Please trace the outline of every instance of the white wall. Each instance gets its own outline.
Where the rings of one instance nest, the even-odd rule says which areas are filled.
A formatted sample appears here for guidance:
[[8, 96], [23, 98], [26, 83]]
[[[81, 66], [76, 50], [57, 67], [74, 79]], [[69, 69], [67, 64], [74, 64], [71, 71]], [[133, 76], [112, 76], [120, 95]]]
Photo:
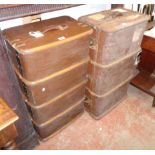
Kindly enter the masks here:
[[41, 15], [42, 19], [46, 19], [59, 16], [67, 15], [72, 17], [76, 19], [77, 19], [81, 16], [92, 13], [102, 11], [107, 9], [111, 9], [111, 5], [109, 4], [102, 4], [98, 5], [93, 4], [89, 5], [84, 5], [75, 7], [62, 10], [55, 11], [50, 13], [45, 13]]
[[[89, 5], [84, 5], [71, 8], [60, 10], [52, 12], [46, 13], [41, 14], [41, 19], [43, 20], [48, 19], [54, 17], [66, 15], [70, 16], [76, 19], [81, 16], [84, 15], [96, 12], [102, 11], [107, 9], [111, 9], [111, 5], [109, 4], [87, 4]], [[16, 26], [24, 24], [23, 23], [23, 18], [20, 18], [16, 19], [0, 22], [0, 27], [2, 30], [7, 28]]]

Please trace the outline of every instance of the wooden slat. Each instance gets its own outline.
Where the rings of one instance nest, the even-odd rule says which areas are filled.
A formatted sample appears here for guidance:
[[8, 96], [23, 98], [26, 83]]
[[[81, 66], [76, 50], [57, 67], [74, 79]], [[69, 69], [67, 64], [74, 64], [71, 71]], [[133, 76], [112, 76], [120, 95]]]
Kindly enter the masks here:
[[0, 99], [0, 131], [12, 124], [17, 120], [18, 120], [18, 117], [13, 111], [1, 97]]
[[131, 84], [145, 92], [154, 97], [155, 97], [155, 93], [152, 92], [151, 89], [154, 85], [155, 87], [155, 78], [151, 76], [151, 74], [145, 71], [141, 71], [131, 82]]
[[155, 53], [155, 38], [149, 37], [151, 36], [146, 36], [144, 35], [141, 46], [142, 48], [150, 51], [154, 53]]
[[[16, 145], [14, 141], [18, 135], [16, 128], [14, 124], [12, 124], [8, 126], [4, 129], [0, 131], [0, 150], [1, 148], [6, 149], [16, 149]], [[11, 145], [8, 145], [9, 144]]]
[[112, 9], [117, 8], [123, 8], [124, 6], [124, 4], [111, 4], [111, 7]]

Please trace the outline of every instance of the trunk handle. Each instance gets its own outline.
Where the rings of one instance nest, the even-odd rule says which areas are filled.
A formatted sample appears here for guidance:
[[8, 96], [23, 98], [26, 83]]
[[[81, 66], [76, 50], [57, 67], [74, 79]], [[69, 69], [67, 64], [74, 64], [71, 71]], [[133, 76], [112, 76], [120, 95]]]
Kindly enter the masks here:
[[47, 27], [42, 31], [40, 32], [45, 33], [52, 30], [64, 30], [68, 28], [68, 25], [64, 24], [60, 25], [52, 25]]
[[104, 18], [106, 21], [116, 18], [122, 17], [124, 14], [124, 13], [116, 11], [111, 13], [106, 17]]

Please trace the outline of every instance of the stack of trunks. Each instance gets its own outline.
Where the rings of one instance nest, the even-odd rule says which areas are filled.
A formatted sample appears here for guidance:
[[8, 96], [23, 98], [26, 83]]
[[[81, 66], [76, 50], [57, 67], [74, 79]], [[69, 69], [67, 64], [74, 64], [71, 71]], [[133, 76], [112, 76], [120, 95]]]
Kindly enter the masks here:
[[86, 75], [87, 73], [87, 68], [89, 57], [89, 37], [93, 31], [89, 26], [82, 24], [71, 18], [67, 16], [59, 17], [47, 20], [29, 24], [7, 29], [3, 33], [5, 38], [8, 51], [18, 80], [22, 91], [23, 96], [30, 111], [33, 123], [41, 139], [46, 139], [52, 136], [80, 115], [84, 110], [83, 104], [85, 96], [85, 85], [87, 81]]
[[129, 82], [133, 76], [135, 67], [137, 63], [136, 57], [140, 49], [142, 39], [146, 24], [149, 18], [148, 16], [135, 12], [121, 8], [117, 8], [119, 9], [115, 9], [88, 15], [78, 18], [81, 23], [87, 24], [94, 28], [94, 32], [91, 39], [90, 46], [90, 53], [89, 51], [90, 59], [88, 69], [88, 77], [89, 79], [87, 85], [87, 99], [85, 103], [85, 106], [87, 110], [95, 119], [99, 119], [122, 101], [123, 101], [127, 94], [127, 90]]
[[84, 110], [84, 104], [86, 109], [95, 119], [99, 119], [113, 108], [117, 106], [120, 102], [124, 100], [127, 95], [127, 91], [130, 80], [134, 75], [135, 67], [138, 62], [137, 57], [138, 56], [143, 35], [149, 17], [142, 14], [121, 8], [115, 9], [88, 15], [79, 18], [79, 22], [67, 16], [64, 16], [12, 28], [7, 29], [3, 31], [4, 36], [9, 54], [18, 80], [20, 85], [22, 94], [31, 115], [33, 123], [41, 139], [46, 139], [52, 136], [62, 129], [81, 114]]

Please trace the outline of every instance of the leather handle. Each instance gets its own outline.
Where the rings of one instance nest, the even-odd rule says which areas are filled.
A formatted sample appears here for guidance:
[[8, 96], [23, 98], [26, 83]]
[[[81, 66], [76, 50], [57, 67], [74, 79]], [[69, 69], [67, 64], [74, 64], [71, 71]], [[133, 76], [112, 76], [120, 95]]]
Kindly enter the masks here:
[[45, 33], [52, 30], [64, 30], [68, 28], [68, 25], [64, 24], [62, 25], [54, 25], [46, 27], [42, 32], [43, 33]]
[[113, 18], [117, 18], [123, 16], [125, 14], [118, 12], [112, 12], [114, 13], [110, 16]]
[[110, 13], [107, 14], [109, 15], [105, 17], [104, 20], [108, 21], [114, 19], [119, 18], [123, 16], [124, 16], [124, 12], [114, 11]]
[[35, 31], [29, 32], [29, 35], [35, 37], [35, 38], [39, 38], [44, 36], [44, 32], [45, 33], [52, 30], [64, 30], [68, 28], [68, 25], [64, 24], [60, 25], [52, 25], [47, 27], [41, 31]]
[[125, 15], [124, 14], [124, 13], [116, 11], [115, 12], [109, 13], [109, 15], [103, 19], [107, 20], [106, 21], [116, 18], [118, 18]]

